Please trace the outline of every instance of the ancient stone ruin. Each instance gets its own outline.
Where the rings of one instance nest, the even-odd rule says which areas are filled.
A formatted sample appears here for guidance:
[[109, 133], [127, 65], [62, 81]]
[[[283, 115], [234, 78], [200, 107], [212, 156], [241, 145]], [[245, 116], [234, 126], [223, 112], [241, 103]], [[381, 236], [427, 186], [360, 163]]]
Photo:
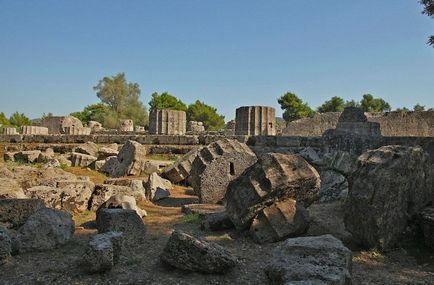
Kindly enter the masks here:
[[129, 119], [124, 119], [126, 120], [120, 120], [119, 125], [119, 131], [122, 132], [133, 132], [134, 130], [134, 125], [133, 121]]
[[166, 110], [162, 110], [152, 109], [149, 115], [149, 134], [170, 135], [184, 135], [186, 132], [186, 114], [184, 111], [172, 110], [164, 109]]
[[268, 136], [272, 136], [276, 135], [276, 126], [275, 109], [271, 107], [261, 106], [248, 106], [246, 107], [240, 107], [236, 109], [235, 130], [235, 134], [237, 135], [260, 136], [258, 135]]
[[187, 132], [196, 133], [201, 133], [205, 132], [205, 125], [204, 127], [203, 122], [191, 121], [189, 121], [187, 127]]

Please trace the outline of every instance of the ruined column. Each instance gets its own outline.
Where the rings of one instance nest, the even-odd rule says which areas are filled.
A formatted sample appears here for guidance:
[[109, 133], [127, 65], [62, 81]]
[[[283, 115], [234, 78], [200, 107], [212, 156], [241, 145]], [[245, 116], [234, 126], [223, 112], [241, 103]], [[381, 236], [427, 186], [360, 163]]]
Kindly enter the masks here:
[[235, 130], [235, 135], [261, 136], [259, 135], [268, 136], [272, 136], [276, 135], [276, 127], [275, 110], [273, 107], [261, 106], [245, 106], [237, 109], [236, 108]]
[[150, 111], [149, 122], [149, 134], [172, 135], [184, 135], [186, 132], [186, 114], [184, 111], [172, 110], [165, 109], [161, 110], [154, 109]]

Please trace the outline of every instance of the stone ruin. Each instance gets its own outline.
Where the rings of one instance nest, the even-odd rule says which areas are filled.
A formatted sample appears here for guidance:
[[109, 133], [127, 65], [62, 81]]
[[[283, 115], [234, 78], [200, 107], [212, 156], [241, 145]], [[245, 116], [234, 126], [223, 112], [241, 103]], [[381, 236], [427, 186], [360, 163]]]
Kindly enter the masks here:
[[183, 111], [163, 109], [165, 110], [152, 109], [150, 113], [149, 118], [149, 134], [170, 135], [184, 135], [186, 132], [186, 113]]
[[189, 121], [187, 127], [187, 132], [194, 133], [201, 133], [205, 132], [205, 125], [204, 127], [203, 122], [193, 121]]
[[134, 125], [133, 120], [127, 119], [123, 120], [120, 120], [119, 127], [119, 131], [122, 132], [133, 132], [134, 130]]
[[24, 135], [48, 135], [49, 131], [49, 129], [45, 127], [35, 126], [22, 126], [21, 129], [21, 133]]
[[276, 126], [275, 109], [271, 107], [261, 106], [247, 106], [245, 107], [241, 107], [236, 109], [235, 129], [235, 134], [237, 135], [260, 136], [258, 135], [268, 136], [272, 136], [276, 135]]
[[41, 126], [44, 127], [48, 128], [48, 133], [53, 134], [68, 134], [68, 132], [65, 128], [74, 128], [78, 129], [83, 128], [83, 124], [82, 123], [78, 118], [71, 116], [51, 116], [44, 118], [41, 123]]
[[336, 128], [336, 132], [347, 132], [352, 133], [357, 135], [370, 136], [380, 136], [381, 134], [380, 128], [380, 124], [376, 122], [369, 122], [363, 111], [359, 108], [355, 107], [348, 107], [344, 109], [344, 112], [340, 116]]
[[6, 135], [17, 135], [18, 133], [16, 128], [12, 127], [7, 127], [3, 128], [3, 134]]

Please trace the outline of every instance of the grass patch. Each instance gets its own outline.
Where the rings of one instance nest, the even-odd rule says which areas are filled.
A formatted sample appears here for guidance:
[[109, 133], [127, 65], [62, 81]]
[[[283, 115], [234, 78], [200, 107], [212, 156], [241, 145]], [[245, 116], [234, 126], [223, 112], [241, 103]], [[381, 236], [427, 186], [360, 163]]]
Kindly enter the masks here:
[[170, 161], [176, 161], [179, 157], [178, 155], [172, 154], [150, 154], [146, 156], [149, 159], [153, 160]]
[[182, 223], [200, 224], [201, 220], [201, 219], [200, 215], [196, 213], [191, 213], [193, 214], [188, 214], [181, 217], [180, 216], [179, 222]]

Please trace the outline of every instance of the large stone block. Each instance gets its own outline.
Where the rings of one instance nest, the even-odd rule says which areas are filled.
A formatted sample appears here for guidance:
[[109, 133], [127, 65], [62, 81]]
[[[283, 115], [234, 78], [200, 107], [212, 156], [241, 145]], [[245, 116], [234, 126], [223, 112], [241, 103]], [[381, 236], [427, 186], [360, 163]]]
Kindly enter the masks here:
[[184, 135], [186, 132], [186, 114], [184, 111], [172, 110], [165, 109], [163, 110], [152, 109], [149, 116], [149, 134], [172, 135]]
[[133, 190], [133, 188], [127, 186], [123, 186], [107, 184], [97, 184], [92, 195], [90, 199], [89, 205], [89, 209], [95, 211], [105, 202], [113, 196], [119, 194], [131, 196], [138, 200], [144, 200], [144, 192], [137, 192]]
[[193, 149], [179, 159], [173, 164], [169, 167], [165, 168], [162, 174], [163, 177], [168, 179], [173, 183], [179, 183], [184, 181], [191, 184], [191, 179], [190, 175], [192, 164], [194, 160], [202, 148], [198, 147]]
[[290, 198], [295, 200], [301, 205], [306, 207], [319, 198], [320, 182], [320, 177], [317, 171], [301, 157], [296, 155], [273, 153], [268, 153], [261, 156], [259, 161], [249, 168], [238, 178], [230, 183], [225, 197], [226, 207], [229, 216], [237, 229], [241, 230], [249, 227], [254, 217], [264, 208], [279, 200]]
[[93, 156], [85, 154], [74, 152], [71, 154], [71, 158], [72, 166], [83, 167], [87, 167], [97, 160], [97, 158]]
[[8, 198], [12, 199], [16, 198], [18, 199], [22, 199], [27, 198], [27, 197], [17, 181], [13, 179], [9, 178], [0, 178], [0, 199]]
[[201, 149], [193, 162], [191, 172], [193, 190], [198, 194], [200, 203], [216, 203], [220, 201], [224, 198], [227, 188], [230, 182], [240, 176], [244, 170], [256, 162], [256, 156], [247, 145], [234, 140], [224, 139], [213, 143]]
[[262, 136], [272, 136], [276, 135], [276, 126], [275, 109], [271, 107], [261, 106], [249, 106], [245, 107], [241, 107], [236, 109], [235, 129], [235, 135]]
[[393, 146], [386, 146], [366, 152], [359, 157], [357, 167], [349, 179], [349, 191], [345, 216], [345, 226], [364, 247], [375, 247], [385, 250], [393, 248], [400, 240], [412, 217], [426, 206], [433, 201], [434, 193], [433, 178], [429, 156], [419, 147]]
[[0, 222], [6, 225], [11, 228], [17, 228], [21, 226], [26, 222], [28, 218], [40, 209], [44, 207], [43, 201], [38, 199], [0, 199]]

